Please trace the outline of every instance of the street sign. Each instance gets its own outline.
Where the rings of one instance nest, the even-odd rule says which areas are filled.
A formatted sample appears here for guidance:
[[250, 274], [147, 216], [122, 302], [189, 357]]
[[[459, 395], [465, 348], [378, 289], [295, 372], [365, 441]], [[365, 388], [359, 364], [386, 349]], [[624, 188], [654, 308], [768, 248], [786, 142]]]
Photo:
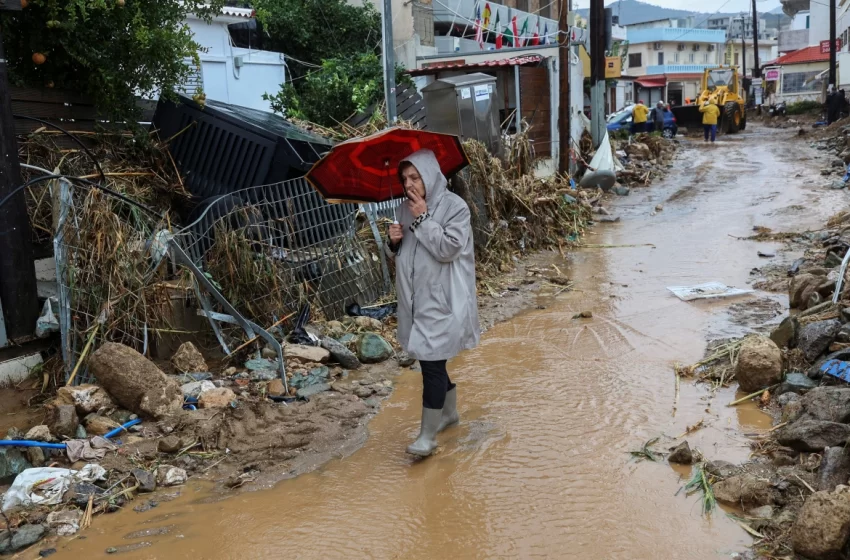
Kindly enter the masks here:
[[757, 86], [758, 87], [754, 87], [754, 92], [753, 90], [755, 100], [755, 104], [758, 106], [762, 105], [763, 101], [763, 95], [762, 88]]
[[764, 73], [764, 80], [769, 82], [772, 81], [778, 81], [780, 76], [780, 70], [777, 68], [773, 68], [769, 69], [766, 69]]
[[[820, 42], [820, 50], [821, 54], [830, 54], [830, 44], [829, 40], [825, 40]], [[839, 52], [842, 47], [842, 43], [840, 38], [835, 39], [835, 52]]]
[[622, 73], [622, 62], [620, 57], [606, 57], [605, 62], [605, 78], [608, 79], [617, 78], [621, 77]]
[[752, 78], [751, 81], [751, 85], [754, 86], [762, 86], [763, 81], [762, 78]]

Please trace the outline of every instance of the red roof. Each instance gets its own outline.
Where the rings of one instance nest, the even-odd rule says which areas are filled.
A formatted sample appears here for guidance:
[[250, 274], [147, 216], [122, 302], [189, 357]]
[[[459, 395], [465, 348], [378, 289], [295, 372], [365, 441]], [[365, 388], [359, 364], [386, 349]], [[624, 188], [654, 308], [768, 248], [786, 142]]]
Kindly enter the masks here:
[[788, 65], [808, 63], [819, 62], [829, 62], [829, 53], [821, 53], [821, 46], [811, 46], [783, 55], [771, 63], [775, 65]]
[[518, 57], [471, 63], [466, 63], [462, 60], [458, 61], [449, 61], [434, 63], [426, 67], [410, 70], [408, 73], [413, 76], [420, 76], [430, 74], [435, 74], [442, 71], [466, 70], [473, 69], [500, 67], [529, 65], [538, 63], [542, 61], [544, 57], [537, 55], [531, 55]]
[[641, 77], [636, 80], [637, 84], [645, 88], [664, 87], [666, 83], [666, 79], [663, 75], [659, 77]]

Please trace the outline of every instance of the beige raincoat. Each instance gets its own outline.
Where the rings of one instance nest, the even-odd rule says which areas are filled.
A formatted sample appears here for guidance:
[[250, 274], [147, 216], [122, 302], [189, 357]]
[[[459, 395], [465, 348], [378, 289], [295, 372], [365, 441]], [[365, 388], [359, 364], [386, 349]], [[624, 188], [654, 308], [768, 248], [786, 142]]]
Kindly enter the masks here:
[[398, 340], [404, 349], [415, 359], [430, 361], [450, 359], [463, 350], [475, 347], [481, 338], [477, 307], [474, 250], [469, 208], [461, 198], [447, 190], [447, 182], [433, 153], [428, 150], [420, 150], [404, 160], [413, 164], [421, 176], [426, 189], [425, 198], [430, 216], [411, 232], [410, 226], [413, 220], [406, 203], [400, 206], [397, 217], [403, 229], [403, 239], [396, 255], [385, 245], [387, 254], [396, 259], [396, 283], [398, 302]]

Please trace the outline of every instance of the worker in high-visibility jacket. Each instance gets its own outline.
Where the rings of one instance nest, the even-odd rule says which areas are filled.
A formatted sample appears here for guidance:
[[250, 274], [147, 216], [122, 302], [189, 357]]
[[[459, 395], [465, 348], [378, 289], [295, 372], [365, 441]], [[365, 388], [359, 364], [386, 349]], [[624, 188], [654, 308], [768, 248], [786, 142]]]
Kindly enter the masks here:
[[632, 134], [643, 132], [646, 132], [646, 126], [649, 110], [645, 105], [643, 100], [639, 100], [637, 105], [635, 105], [632, 111], [633, 122], [632, 123], [631, 129]]
[[704, 141], [708, 141], [710, 136], [711, 143], [714, 143], [716, 138], [717, 125], [720, 114], [720, 111], [716, 104], [707, 101], [698, 109], [703, 115], [702, 120], [704, 131]]

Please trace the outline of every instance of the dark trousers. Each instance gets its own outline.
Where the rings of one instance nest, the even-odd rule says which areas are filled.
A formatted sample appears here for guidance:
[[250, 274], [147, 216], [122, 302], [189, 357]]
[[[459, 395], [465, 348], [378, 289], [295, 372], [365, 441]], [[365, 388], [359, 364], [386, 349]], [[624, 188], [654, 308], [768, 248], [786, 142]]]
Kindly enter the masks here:
[[704, 129], [704, 138], [707, 142], [710, 136], [711, 142], [715, 142], [717, 127], [717, 125], [703, 125]]
[[423, 407], [431, 409], [443, 409], [447, 391], [456, 387], [451, 381], [446, 368], [447, 360], [435, 361], [426, 361], [420, 360], [420, 364], [423, 378]]
[[635, 135], [633, 134], [643, 133], [647, 131], [647, 123], [645, 122], [643, 123], [632, 123], [631, 128], [631, 134]]

